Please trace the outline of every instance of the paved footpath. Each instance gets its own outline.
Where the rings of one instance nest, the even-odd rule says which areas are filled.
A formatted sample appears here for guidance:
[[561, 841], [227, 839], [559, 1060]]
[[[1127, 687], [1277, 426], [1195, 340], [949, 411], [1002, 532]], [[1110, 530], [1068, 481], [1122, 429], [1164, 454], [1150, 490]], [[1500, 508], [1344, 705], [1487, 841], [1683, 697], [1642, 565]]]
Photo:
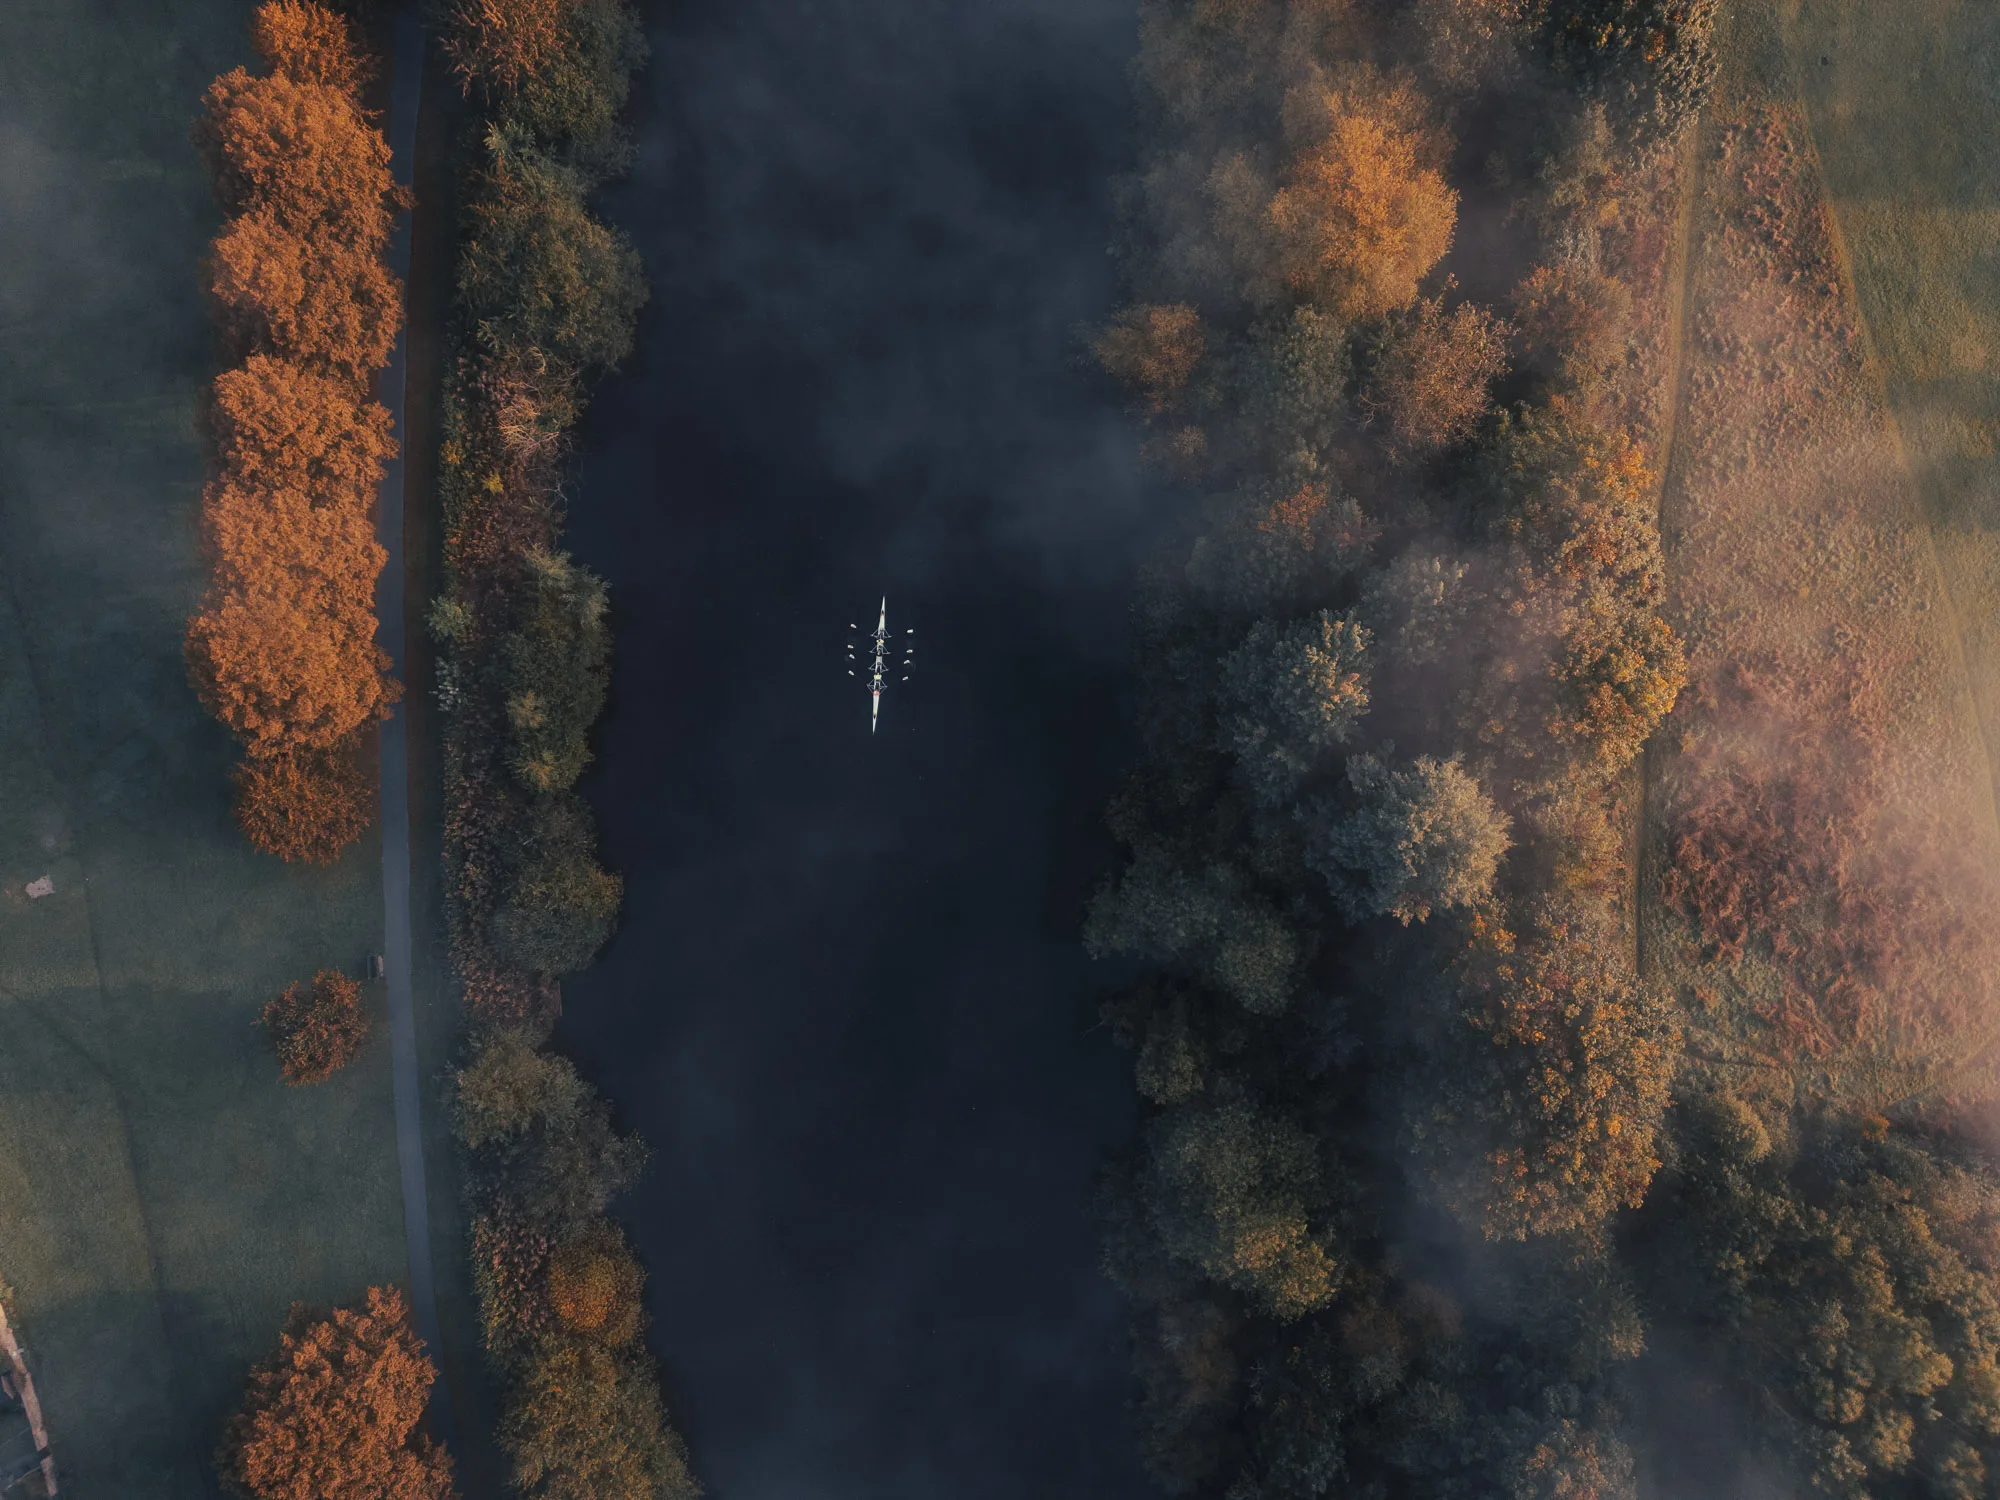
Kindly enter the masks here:
[[[409, 1291], [415, 1325], [435, 1361], [441, 1363], [442, 1348], [435, 1298], [421, 1123], [421, 1075], [417, 1054], [412, 975], [411, 876], [407, 717], [399, 705], [380, 732], [380, 801], [385, 909], [385, 971], [392, 1051], [394, 1103], [409, 1266]], [[417, 117], [421, 94], [424, 35], [415, 4], [406, 2], [392, 22], [393, 68], [387, 126], [394, 178], [406, 188], [412, 184]], [[378, 585], [378, 637], [400, 678], [405, 668], [404, 464], [400, 455], [388, 465], [379, 495], [380, 534], [389, 556]], [[378, 390], [398, 435], [406, 438], [405, 405], [408, 328], [399, 336]], [[408, 290], [411, 240], [410, 215], [399, 215], [389, 250], [390, 268]], [[450, 1448], [456, 1435], [450, 1399], [441, 1376], [434, 1389], [431, 1413], [434, 1433]]]

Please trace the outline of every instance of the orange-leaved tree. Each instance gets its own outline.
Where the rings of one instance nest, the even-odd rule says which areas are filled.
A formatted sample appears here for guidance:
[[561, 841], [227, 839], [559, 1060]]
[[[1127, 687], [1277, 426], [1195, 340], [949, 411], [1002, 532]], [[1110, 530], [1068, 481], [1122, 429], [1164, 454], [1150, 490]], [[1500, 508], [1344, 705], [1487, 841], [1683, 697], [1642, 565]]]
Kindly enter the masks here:
[[278, 357], [258, 355], [216, 377], [210, 423], [220, 473], [234, 481], [258, 488], [293, 486], [308, 489], [321, 505], [336, 497], [369, 506], [387, 463], [397, 452], [387, 411], [373, 400], [357, 399], [347, 384]]
[[359, 983], [338, 971], [320, 971], [309, 987], [295, 982], [264, 1008], [263, 1021], [272, 1038], [285, 1082], [296, 1086], [322, 1081], [354, 1060], [367, 1042], [372, 1026], [362, 1005]]
[[207, 91], [205, 115], [195, 125], [195, 142], [210, 170], [220, 202], [231, 214], [265, 209], [285, 228], [302, 235], [326, 236], [357, 250], [374, 250], [385, 244], [400, 195], [390, 173], [388, 143], [350, 93], [329, 84], [304, 82], [278, 74], [258, 76], [240, 68], [218, 78]]
[[244, 353], [271, 353], [339, 375], [359, 389], [388, 360], [401, 322], [400, 287], [381, 260], [379, 247], [358, 248], [338, 238], [334, 230], [302, 231], [285, 224], [280, 216], [262, 208], [240, 215], [214, 242], [209, 262], [209, 290], [219, 324], [232, 347]]
[[328, 863], [366, 828], [373, 806], [357, 764], [358, 738], [401, 694], [375, 638], [374, 585], [387, 556], [374, 531], [373, 496], [395, 448], [386, 411], [368, 397], [367, 384], [389, 357], [401, 321], [401, 289], [383, 261], [393, 212], [407, 200], [391, 178], [387, 143], [357, 95], [373, 69], [341, 15], [310, 0], [266, 0], [252, 19], [253, 40], [272, 71], [233, 70], [211, 85], [194, 135], [229, 219], [208, 260], [209, 289], [220, 325], [244, 362], [216, 379], [212, 409], [215, 465], [204, 498], [202, 529], [212, 564], [210, 584], [185, 640], [190, 677], [205, 704], [243, 742], [250, 759], [237, 773], [237, 820], [256, 847], [288, 858]]
[[235, 815], [240, 828], [255, 848], [290, 861], [331, 865], [348, 845], [359, 839], [373, 818], [375, 790], [359, 763], [356, 744], [352, 740], [323, 750], [301, 749], [241, 762], [233, 773], [237, 789]]
[[191, 678], [206, 707], [258, 758], [304, 748], [326, 749], [343, 742], [371, 722], [386, 717], [400, 695], [400, 685], [388, 675], [388, 656], [374, 641], [375, 617], [358, 602], [337, 611], [307, 609], [296, 593], [217, 588], [190, 625], [185, 649]]
[[417, 1430], [436, 1371], [411, 1327], [401, 1294], [392, 1288], [370, 1288], [361, 1307], [318, 1315], [296, 1304], [281, 1337], [277, 1355], [251, 1372], [244, 1405], [228, 1425], [216, 1464], [231, 1490], [257, 1500], [443, 1500], [456, 1495], [448, 1453]]
[[374, 60], [359, 50], [345, 16], [308, 0], [268, 0], [252, 15], [251, 30], [253, 46], [275, 72], [298, 82], [325, 84], [356, 98], [375, 70]]
[[1391, 88], [1358, 72], [1339, 89], [1320, 87], [1296, 90], [1285, 100], [1286, 132], [1299, 144], [1266, 211], [1276, 234], [1285, 280], [1296, 294], [1319, 301], [1348, 318], [1374, 317], [1408, 305], [1416, 296], [1419, 282], [1449, 250], [1456, 224], [1457, 197], [1429, 157], [1421, 100], [1402, 88]]

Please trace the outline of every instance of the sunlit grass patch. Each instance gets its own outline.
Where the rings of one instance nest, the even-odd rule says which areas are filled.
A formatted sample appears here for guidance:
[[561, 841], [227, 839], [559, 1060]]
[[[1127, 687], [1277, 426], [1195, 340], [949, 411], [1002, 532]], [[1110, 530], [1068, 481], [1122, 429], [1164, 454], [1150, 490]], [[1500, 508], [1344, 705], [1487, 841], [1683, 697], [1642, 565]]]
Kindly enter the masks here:
[[1691, 689], [1655, 748], [1648, 961], [1683, 994], [1698, 1062], [1780, 1089], [1888, 1109], [1986, 1089], [1995, 1036], [1996, 831], [1987, 764], [1951, 599], [1843, 263], [1841, 226], [1824, 199], [1812, 137], [1755, 13], [1746, 11], [1705, 128], [1684, 393], [1664, 526], [1676, 610], [1688, 633]]

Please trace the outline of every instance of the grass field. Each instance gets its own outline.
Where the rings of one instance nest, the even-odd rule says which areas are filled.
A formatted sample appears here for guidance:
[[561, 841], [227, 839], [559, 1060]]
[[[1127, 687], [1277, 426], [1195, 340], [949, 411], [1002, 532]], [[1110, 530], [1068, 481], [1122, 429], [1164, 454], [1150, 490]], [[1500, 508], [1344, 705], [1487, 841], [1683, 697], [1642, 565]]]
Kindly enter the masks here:
[[1775, 17], [1751, 4], [1738, 9], [1698, 149], [1700, 183], [1689, 268], [1681, 408], [1662, 510], [1675, 614], [1689, 641], [1691, 687], [1653, 756], [1652, 856], [1646, 954], [1689, 1004], [1694, 1055], [1740, 1079], [1882, 1109], [1991, 1087], [2000, 847], [1990, 769], [1960, 628], [1958, 540], [1937, 535], [1913, 478], [1849, 270], [1841, 218], [1828, 209], [1810, 121]]
[[[244, 0], [207, 0], [166, 9], [132, 0], [14, 0], [0, 10], [0, 297], [0, 987], [0, 1274], [10, 1281], [68, 1491], [82, 1498], [209, 1495], [207, 1460], [248, 1364], [268, 1353], [290, 1302], [349, 1300], [370, 1283], [401, 1280], [405, 1261], [386, 1045], [325, 1086], [284, 1090], [254, 1018], [284, 982], [330, 964], [354, 969], [380, 943], [380, 851], [371, 839], [330, 872], [293, 870], [251, 853], [228, 821], [230, 744], [187, 691], [178, 642], [204, 573], [193, 530], [199, 484], [198, 399], [213, 366], [197, 264], [216, 222], [186, 131], [206, 81], [246, 57]], [[56, 894], [29, 902], [23, 885], [47, 873]]]
[[1886, 392], [1934, 536], [1944, 578], [1962, 636], [1985, 743], [2000, 750], [2000, 278], [2000, 8], [1967, 0], [1792, 0], [1783, 10], [1783, 28]]

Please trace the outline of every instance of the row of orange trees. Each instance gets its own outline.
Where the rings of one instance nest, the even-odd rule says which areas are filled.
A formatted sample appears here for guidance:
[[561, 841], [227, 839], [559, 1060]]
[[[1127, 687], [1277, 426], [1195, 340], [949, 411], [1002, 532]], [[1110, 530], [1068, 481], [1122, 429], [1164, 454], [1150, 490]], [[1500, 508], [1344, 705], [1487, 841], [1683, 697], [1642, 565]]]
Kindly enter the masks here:
[[386, 463], [396, 452], [388, 415], [369, 392], [374, 375], [387, 361], [402, 317], [400, 287], [384, 262], [392, 215], [400, 205], [384, 137], [361, 100], [372, 66], [339, 14], [305, 0], [269, 0], [256, 11], [251, 32], [265, 70], [235, 69], [212, 84], [194, 135], [228, 218], [207, 262], [208, 289], [231, 366], [215, 379], [210, 407], [211, 463], [201, 518], [212, 576], [185, 638], [189, 674], [206, 707], [238, 738], [246, 754], [236, 773], [238, 822], [255, 846], [285, 858], [329, 863], [367, 827], [373, 798], [357, 757], [366, 728], [386, 715], [401, 691], [375, 638], [374, 585], [387, 557], [375, 534], [373, 502]]

